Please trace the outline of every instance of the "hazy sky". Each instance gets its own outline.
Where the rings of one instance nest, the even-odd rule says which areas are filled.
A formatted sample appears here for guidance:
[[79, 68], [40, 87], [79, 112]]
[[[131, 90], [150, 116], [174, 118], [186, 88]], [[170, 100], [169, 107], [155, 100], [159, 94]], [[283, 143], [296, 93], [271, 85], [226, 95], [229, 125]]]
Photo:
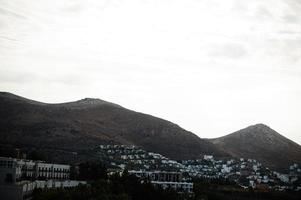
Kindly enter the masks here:
[[99, 98], [116, 103], [128, 108], [160, 117], [176, 123], [200, 136], [209, 138], [221, 136], [256, 123], [264, 123], [289, 138], [301, 144], [301, 0], [159, 0], [110, 0], [106, 1], [96, 0], [0, 0], [0, 90], [10, 92], [33, 99], [45, 102], [61, 102], [72, 101], [87, 97]]

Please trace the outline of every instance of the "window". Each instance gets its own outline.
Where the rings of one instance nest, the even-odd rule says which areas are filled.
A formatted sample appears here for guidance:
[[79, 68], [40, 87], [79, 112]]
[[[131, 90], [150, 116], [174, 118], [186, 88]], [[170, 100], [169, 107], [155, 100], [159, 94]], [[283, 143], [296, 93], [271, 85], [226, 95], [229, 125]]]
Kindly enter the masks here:
[[13, 177], [11, 173], [7, 173], [9, 174], [6, 174], [5, 182], [8, 183], [12, 183], [13, 181]]
[[13, 162], [12, 161], [8, 161], [8, 168], [12, 168], [13, 164]]

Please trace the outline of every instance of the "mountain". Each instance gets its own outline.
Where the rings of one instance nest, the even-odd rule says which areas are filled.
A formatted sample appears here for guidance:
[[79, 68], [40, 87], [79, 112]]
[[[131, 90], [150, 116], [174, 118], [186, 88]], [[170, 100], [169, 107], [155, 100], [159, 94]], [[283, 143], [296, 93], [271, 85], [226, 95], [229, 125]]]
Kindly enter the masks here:
[[281, 169], [285, 169], [291, 164], [296, 163], [301, 164], [301, 146], [298, 144], [286, 138], [275, 131], [269, 127], [263, 124], [257, 124], [219, 138], [214, 139], [210, 139], [211, 142], [229, 154], [234, 157], [238, 157], [249, 158], [255, 159], [272, 168]]
[[[7, 146], [22, 148], [26, 148], [47, 149], [47, 151], [59, 151], [63, 154], [67, 152], [76, 152], [88, 150], [99, 144], [132, 144], [149, 151], [156, 152], [174, 159], [185, 159], [196, 158], [203, 154], [213, 154], [217, 156], [224, 156], [225, 154], [209, 141], [200, 138], [194, 134], [181, 128], [177, 125], [170, 122], [153, 116], [132, 111], [116, 104], [97, 99], [88, 98], [73, 102], [57, 104], [49, 104], [30, 100], [10, 93], [0, 92], [0, 142], [3, 148]], [[56, 156], [61, 156], [60, 153]]]

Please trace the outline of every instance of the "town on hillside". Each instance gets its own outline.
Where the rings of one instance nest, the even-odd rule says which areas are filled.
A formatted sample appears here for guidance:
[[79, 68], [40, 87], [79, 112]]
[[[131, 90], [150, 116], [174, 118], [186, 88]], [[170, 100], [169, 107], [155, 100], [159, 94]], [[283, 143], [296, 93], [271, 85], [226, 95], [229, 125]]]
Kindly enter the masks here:
[[[245, 158], [216, 159], [213, 155], [203, 155], [201, 158], [193, 160], [172, 160], [160, 154], [146, 151], [133, 145], [97, 145], [92, 151], [101, 163], [106, 167], [105, 176], [112, 177], [117, 176], [122, 177], [124, 173], [134, 176], [142, 183], [145, 182], [150, 183], [153, 187], [165, 190], [172, 190], [180, 194], [194, 195], [194, 182], [197, 180], [222, 181], [232, 183], [242, 190], [250, 190], [287, 192], [285, 191], [301, 192], [301, 167], [296, 164], [291, 165], [288, 169], [286, 173], [277, 172], [266, 167], [255, 159]], [[5, 157], [0, 157], [0, 195], [6, 199], [30, 199], [35, 190], [45, 190], [61, 188], [75, 188], [83, 185], [90, 186], [89, 176], [79, 176], [78, 174], [84, 170], [80, 169], [83, 165], [48, 163], [44, 161]], [[95, 175], [99, 169], [90, 167]]]

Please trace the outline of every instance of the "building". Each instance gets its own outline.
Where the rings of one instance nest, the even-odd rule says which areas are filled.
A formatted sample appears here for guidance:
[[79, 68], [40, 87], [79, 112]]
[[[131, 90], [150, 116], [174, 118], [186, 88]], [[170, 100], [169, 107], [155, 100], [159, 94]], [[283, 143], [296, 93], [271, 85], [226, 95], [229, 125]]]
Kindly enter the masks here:
[[57, 179], [61, 180], [64, 179], [69, 179], [70, 171], [70, 166], [68, 165], [57, 164], [53, 164], [38, 162], [36, 165], [35, 178], [42, 180], [53, 179]]
[[192, 193], [193, 191], [193, 183], [183, 182], [167, 182], [155, 181], [151, 181], [151, 182], [153, 185], [162, 187], [164, 189], [171, 188], [179, 192], [181, 192]]
[[204, 154], [203, 159], [206, 160], [212, 161], [214, 159], [213, 156], [214, 155], [205, 155]]
[[18, 200], [30, 198], [33, 190], [37, 188], [45, 188], [74, 187], [80, 184], [86, 184], [86, 181], [79, 181], [69, 180], [70, 176], [70, 165], [54, 164], [50, 163], [46, 163], [42, 161], [38, 161], [18, 159], [14, 158], [0, 157], [0, 194], [1, 200]]
[[60, 180], [69, 179], [70, 173], [70, 165], [54, 164], [46, 163], [42, 161], [37, 161], [27, 160], [12, 158], [0, 157], [0, 184], [13, 184], [22, 180], [46, 180], [51, 179]]
[[21, 180], [22, 174], [22, 166], [16, 159], [0, 157], [0, 185], [9, 184], [13, 184]]
[[138, 171], [132, 170], [127, 173], [132, 174], [142, 179], [148, 179], [154, 186], [158, 186], [163, 188], [164, 189], [171, 188], [179, 192], [193, 193], [193, 183], [184, 182], [182, 178], [182, 173], [178, 172], [157, 171]]
[[132, 170], [127, 172], [130, 174], [133, 174], [140, 178], [147, 178], [151, 181], [155, 181], [170, 182], [181, 182], [182, 180], [182, 173], [178, 172], [174, 172], [158, 171], [140, 171]]

